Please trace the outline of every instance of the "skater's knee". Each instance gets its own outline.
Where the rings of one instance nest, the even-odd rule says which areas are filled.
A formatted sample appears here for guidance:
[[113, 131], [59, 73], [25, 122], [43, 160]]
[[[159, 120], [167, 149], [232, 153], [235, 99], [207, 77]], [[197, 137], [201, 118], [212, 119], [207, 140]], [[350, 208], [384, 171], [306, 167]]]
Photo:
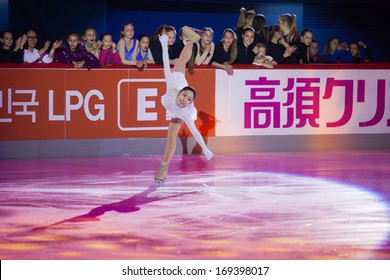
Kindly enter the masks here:
[[183, 120], [182, 120], [179, 118], [172, 118], [170, 122], [176, 124], [181, 124], [179, 125], [183, 124]]

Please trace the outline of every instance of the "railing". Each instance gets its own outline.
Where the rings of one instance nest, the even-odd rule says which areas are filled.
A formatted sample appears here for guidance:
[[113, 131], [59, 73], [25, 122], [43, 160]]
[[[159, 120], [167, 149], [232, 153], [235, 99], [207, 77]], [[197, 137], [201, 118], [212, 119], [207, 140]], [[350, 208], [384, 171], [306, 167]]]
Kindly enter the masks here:
[[[204, 136], [302, 135], [331, 134], [390, 134], [390, 63], [357, 64], [277, 65], [273, 70], [251, 65], [236, 65], [233, 76], [228, 76], [225, 71], [210, 66], [196, 67], [193, 76], [187, 74], [188, 83], [196, 88], [198, 93], [195, 103], [198, 113], [197, 126]], [[75, 70], [68, 65], [52, 63], [48, 65], [40, 64], [0, 64], [0, 140], [102, 139], [113, 138], [165, 138], [168, 122], [165, 111], [159, 99], [165, 92], [165, 83], [161, 66], [151, 65], [142, 70], [127, 66], [106, 66], [96, 69]], [[188, 133], [184, 127], [183, 134]]]

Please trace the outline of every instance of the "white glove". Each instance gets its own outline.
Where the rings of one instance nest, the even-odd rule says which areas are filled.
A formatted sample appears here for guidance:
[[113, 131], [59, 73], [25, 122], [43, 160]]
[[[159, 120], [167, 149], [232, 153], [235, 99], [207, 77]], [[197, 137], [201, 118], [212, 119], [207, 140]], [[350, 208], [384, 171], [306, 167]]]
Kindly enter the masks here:
[[168, 35], [164, 34], [163, 34], [159, 36], [159, 41], [160, 41], [162, 45], [168, 45], [168, 37], [169, 39]]
[[205, 155], [207, 159], [208, 160], [212, 159], [214, 156], [214, 155], [209, 149], [205, 149], [204, 152]]

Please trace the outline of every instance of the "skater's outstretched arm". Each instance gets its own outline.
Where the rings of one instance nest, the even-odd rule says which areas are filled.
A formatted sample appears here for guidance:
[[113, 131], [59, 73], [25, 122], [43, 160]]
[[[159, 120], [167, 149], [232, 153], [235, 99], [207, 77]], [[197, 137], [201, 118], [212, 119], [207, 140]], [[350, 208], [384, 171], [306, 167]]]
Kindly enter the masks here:
[[207, 160], [210, 160], [214, 155], [207, 147], [200, 133], [196, 127], [193, 120], [189, 115], [186, 115], [183, 117], [182, 118], [191, 132], [197, 142], [201, 147], [203, 151], [205, 156], [206, 156]]
[[160, 42], [162, 46], [162, 51], [163, 65], [167, 88], [166, 92], [171, 92], [175, 90], [174, 81], [172, 73], [170, 67], [169, 57], [168, 50], [168, 35], [164, 34], [161, 34], [159, 38]]

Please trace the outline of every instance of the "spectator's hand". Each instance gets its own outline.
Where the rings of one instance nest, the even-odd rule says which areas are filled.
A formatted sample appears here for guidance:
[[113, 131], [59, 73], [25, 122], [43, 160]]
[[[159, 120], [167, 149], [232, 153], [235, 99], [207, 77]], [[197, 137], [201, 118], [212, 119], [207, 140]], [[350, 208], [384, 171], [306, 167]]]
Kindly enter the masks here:
[[51, 41], [47, 40], [44, 45], [44, 47], [43, 47], [45, 51], [49, 48], [50, 44], [50, 42]]
[[15, 42], [15, 46], [14, 50], [15, 52], [22, 47], [21, 46], [22, 37], [19, 37]]
[[79, 69], [83, 68], [85, 61], [80, 61], [78, 64], [79, 67], [77, 68]]
[[295, 46], [290, 46], [286, 49], [290, 52], [293, 53], [297, 50], [297, 47]]
[[290, 46], [287, 48], [286, 49], [283, 55], [285, 57], [289, 57], [296, 51], [297, 47], [295, 46]]
[[99, 40], [98, 42], [98, 46], [100, 50], [103, 44], [103, 42]]
[[360, 41], [358, 41], [358, 44], [360, 47], [367, 48], [366, 44], [364, 42]]
[[54, 50], [61, 46], [63, 42], [61, 41], [63, 40], [56, 40], [53, 44], [52, 49], [54, 49]]
[[137, 60], [136, 63], [136, 67], [140, 69], [141, 68], [143, 68], [145, 64], [144, 65], [144, 60]]
[[116, 51], [116, 45], [113, 41], [112, 44], [112, 50], [114, 54]]
[[340, 43], [337, 49], [342, 50], [348, 50], [349, 47], [346, 42], [341, 42], [343, 43]]
[[230, 77], [231, 76], [232, 76], [234, 72], [233, 66], [228, 64], [226, 64], [224, 65], [224, 69]]
[[273, 68], [273, 64], [271, 63], [262, 63], [262, 66], [266, 68], [270, 68], [268, 69]]
[[93, 45], [93, 49], [96, 50], [97, 50], [101, 47], [102, 43], [101, 41], [97, 41], [99, 42], [94, 42]]
[[84, 63], [84, 61], [78, 61], [80, 62], [73, 61], [73, 64], [75, 68], [79, 70], [80, 69], [83, 67]]
[[21, 41], [21, 45], [20, 47], [22, 50], [24, 45], [27, 41], [27, 36], [25, 33], [22, 37]]
[[281, 37], [278, 42], [278, 43], [282, 45], [286, 44], [286, 42], [283, 37]]

